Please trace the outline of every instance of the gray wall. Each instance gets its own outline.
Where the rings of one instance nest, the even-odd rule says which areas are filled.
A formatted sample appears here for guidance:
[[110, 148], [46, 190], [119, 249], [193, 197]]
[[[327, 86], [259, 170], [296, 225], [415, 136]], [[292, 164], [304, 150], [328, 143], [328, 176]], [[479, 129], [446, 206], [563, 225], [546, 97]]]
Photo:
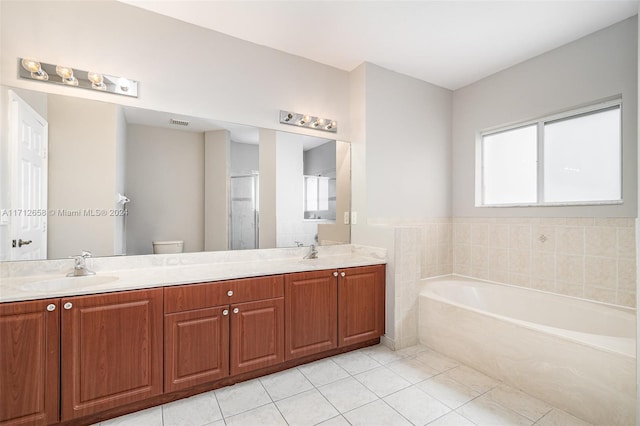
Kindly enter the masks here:
[[[493, 75], [454, 92], [453, 113], [453, 215], [459, 217], [486, 216], [512, 216], [525, 217], [539, 216], [558, 217], [607, 216], [637, 217], [637, 42], [637, 17], [634, 17]], [[475, 208], [475, 154], [476, 134], [486, 128], [533, 119], [621, 94], [623, 103], [623, 205], [567, 207], [501, 208]]]
[[127, 206], [129, 213], [127, 217], [127, 254], [152, 254], [152, 240], [184, 240], [184, 252], [193, 252], [202, 251], [204, 247], [204, 134], [139, 125], [129, 125], [127, 131], [125, 188], [131, 201]]
[[230, 175], [236, 175], [249, 174], [250, 172], [259, 170], [259, 144], [251, 144], [235, 142], [231, 141], [230, 162]]
[[324, 176], [335, 177], [336, 165], [336, 141], [330, 141], [319, 146], [303, 152], [303, 168], [304, 175], [316, 175], [321, 174]]

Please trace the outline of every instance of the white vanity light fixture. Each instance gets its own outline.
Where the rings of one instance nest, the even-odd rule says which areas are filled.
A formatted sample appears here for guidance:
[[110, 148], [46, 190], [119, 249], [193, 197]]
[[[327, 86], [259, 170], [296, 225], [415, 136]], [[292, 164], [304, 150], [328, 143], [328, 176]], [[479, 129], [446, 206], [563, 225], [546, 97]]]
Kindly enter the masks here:
[[[93, 71], [85, 71], [66, 66], [45, 63], [29, 58], [19, 58], [19, 76], [23, 78], [76, 87], [133, 97], [138, 97], [138, 82], [134, 80]], [[55, 75], [56, 73], [61, 79], [49, 79], [49, 75]]]
[[281, 124], [287, 124], [291, 125], [336, 133], [337, 131], [337, 123], [335, 120], [299, 113], [281, 110], [279, 116], [279, 120]]

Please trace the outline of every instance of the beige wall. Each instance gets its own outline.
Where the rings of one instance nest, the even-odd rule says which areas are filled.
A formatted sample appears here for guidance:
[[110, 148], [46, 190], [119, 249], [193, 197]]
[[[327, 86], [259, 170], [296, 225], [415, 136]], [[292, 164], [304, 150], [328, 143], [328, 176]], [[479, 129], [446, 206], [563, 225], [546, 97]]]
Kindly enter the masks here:
[[[633, 17], [493, 75], [454, 92], [453, 107], [453, 216], [460, 217], [637, 217], [637, 98], [638, 91], [637, 64], [637, 17]], [[623, 105], [623, 205], [520, 208], [475, 208], [475, 155], [476, 134], [483, 129], [534, 119], [621, 94]]]
[[48, 100], [49, 144], [49, 163], [48, 206], [50, 210], [76, 212], [77, 216], [67, 216], [60, 214], [50, 215], [48, 223], [48, 258], [63, 258], [79, 254], [81, 250], [89, 250], [96, 256], [113, 255], [114, 243], [115, 220], [113, 216], [96, 216], [87, 212], [99, 209], [108, 211], [115, 207], [116, 143], [116, 132], [117, 106], [106, 103], [98, 103], [75, 98], [50, 95]]
[[259, 134], [260, 147], [259, 152], [259, 169], [260, 173], [259, 182], [259, 248], [271, 248], [276, 247], [276, 132], [272, 130], [260, 129]]
[[125, 188], [131, 201], [127, 206], [127, 254], [152, 254], [152, 242], [156, 240], [183, 240], [185, 252], [196, 252], [204, 250], [204, 134], [195, 132], [190, 132], [139, 125], [129, 125], [127, 130], [126, 169], [126, 179]]
[[204, 247], [205, 251], [220, 250], [228, 250], [229, 222], [229, 170], [231, 146], [230, 137], [228, 130], [205, 132], [204, 171], [204, 225], [205, 243]]

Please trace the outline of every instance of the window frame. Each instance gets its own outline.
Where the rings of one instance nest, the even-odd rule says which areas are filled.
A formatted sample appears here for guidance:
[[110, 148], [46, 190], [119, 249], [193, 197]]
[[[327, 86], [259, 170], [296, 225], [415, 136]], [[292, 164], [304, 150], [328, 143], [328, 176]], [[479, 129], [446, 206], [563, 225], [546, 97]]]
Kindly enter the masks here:
[[[618, 205], [624, 204], [624, 184], [623, 119], [623, 109], [621, 97], [616, 98], [544, 116], [540, 118], [519, 122], [509, 125], [489, 128], [477, 133], [476, 138], [476, 173], [475, 177], [476, 197], [475, 207], [499, 208], [510, 207], [532, 207]], [[566, 201], [552, 202], [540, 201], [544, 199], [544, 129], [546, 124], [577, 118], [614, 109], [620, 109], [620, 137], [619, 141], [620, 157], [620, 172], [618, 177], [620, 184], [620, 198], [613, 200], [585, 201]], [[537, 197], [535, 203], [513, 203], [485, 204], [484, 167], [484, 137], [517, 129], [536, 124], [536, 145], [537, 149], [536, 172]]]

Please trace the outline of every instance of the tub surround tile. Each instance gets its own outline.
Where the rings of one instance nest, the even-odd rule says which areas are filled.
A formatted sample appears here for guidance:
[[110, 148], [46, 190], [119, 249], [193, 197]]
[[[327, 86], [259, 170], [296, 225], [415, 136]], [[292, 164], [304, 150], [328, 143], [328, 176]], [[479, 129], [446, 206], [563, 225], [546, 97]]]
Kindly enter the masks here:
[[454, 236], [454, 242], [457, 244], [471, 244], [471, 224], [467, 223], [455, 223], [453, 228]]
[[585, 251], [585, 231], [583, 227], [566, 227], [562, 226], [557, 228], [557, 239], [556, 250], [558, 253], [575, 255], [584, 255]]
[[[635, 219], [629, 218], [453, 218], [454, 224], [462, 236], [466, 235], [466, 229], [470, 228], [470, 242], [464, 237], [455, 238], [452, 249], [454, 273], [475, 278], [528, 287], [609, 303], [621, 304], [625, 306], [635, 306], [635, 302], [628, 293], [636, 288], [635, 258], [636, 254], [635, 229]], [[485, 246], [485, 228], [487, 233]], [[602, 291], [608, 289], [614, 293]]]

